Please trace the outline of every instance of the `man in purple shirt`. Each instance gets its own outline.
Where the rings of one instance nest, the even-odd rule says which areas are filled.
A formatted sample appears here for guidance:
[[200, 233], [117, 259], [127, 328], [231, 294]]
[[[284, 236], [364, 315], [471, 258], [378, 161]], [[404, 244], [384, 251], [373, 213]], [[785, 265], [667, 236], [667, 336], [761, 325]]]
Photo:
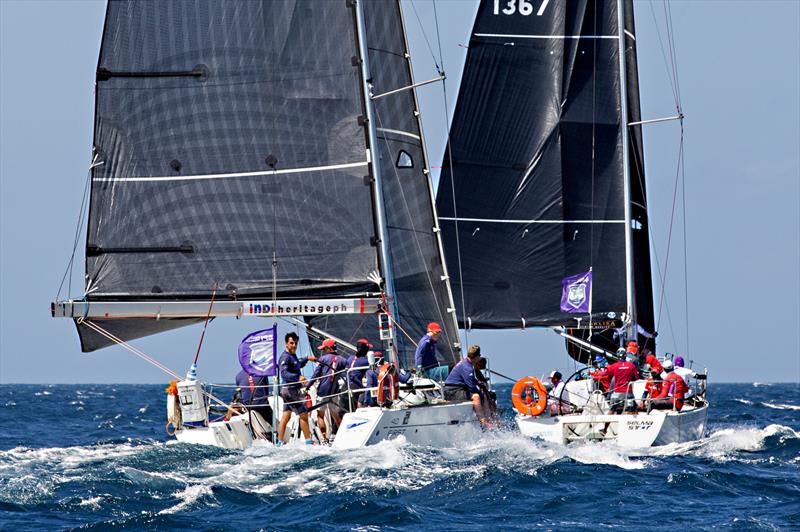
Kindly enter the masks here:
[[301, 386], [306, 380], [301, 373], [302, 368], [306, 365], [309, 360], [313, 361], [317, 360], [314, 356], [298, 358], [296, 354], [299, 338], [295, 332], [285, 334], [286, 349], [279, 358], [279, 368], [282, 385], [281, 386], [280, 395], [284, 402], [282, 417], [279, 426], [279, 441], [286, 443], [285, 431], [292, 414], [296, 413], [299, 417], [301, 431], [308, 444], [311, 440], [310, 431], [308, 421], [308, 410], [305, 405], [305, 396], [301, 390]]
[[331, 429], [330, 433], [334, 434], [341, 423], [341, 417], [338, 393], [340, 389], [338, 382], [340, 375], [347, 370], [346, 358], [337, 354], [335, 340], [327, 339], [318, 347], [323, 353], [317, 360], [318, 364], [313, 373], [310, 382], [306, 384], [306, 392], [313, 384], [317, 383], [317, 401], [323, 401], [323, 405], [319, 408], [317, 416], [317, 424], [325, 439], [329, 437], [324, 417], [325, 412], [329, 412], [334, 425]]
[[444, 400], [456, 402], [472, 401], [473, 408], [480, 421], [481, 425], [485, 425], [487, 421], [483, 405], [481, 403], [478, 383], [474, 373], [475, 369], [474, 365], [480, 357], [480, 346], [476, 345], [471, 345], [468, 351], [467, 358], [461, 360], [452, 370], [445, 381], [444, 394]]

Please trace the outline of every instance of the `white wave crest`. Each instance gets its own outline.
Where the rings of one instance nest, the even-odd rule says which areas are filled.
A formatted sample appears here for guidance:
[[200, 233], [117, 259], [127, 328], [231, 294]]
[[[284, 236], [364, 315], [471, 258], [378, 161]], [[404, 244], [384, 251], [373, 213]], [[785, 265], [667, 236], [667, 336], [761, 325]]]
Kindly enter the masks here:
[[177, 505], [164, 509], [158, 512], [159, 515], [176, 513], [190, 506], [199, 499], [204, 496], [214, 496], [210, 486], [201, 484], [196, 484], [194, 485], [190, 485], [180, 491], [173, 493], [173, 496], [181, 500]]
[[745, 405], [751, 405], [754, 403], [750, 400], [742, 399], [738, 398], [734, 398], [735, 401]]
[[79, 505], [89, 507], [96, 509], [100, 509], [102, 500], [103, 502], [103, 497], [97, 496], [98, 497], [93, 497], [86, 499], [80, 500]]
[[796, 405], [777, 403], [762, 402], [761, 404], [766, 407], [774, 409], [785, 410], [793, 410], [800, 411], [800, 406]]
[[737, 456], [741, 452], [754, 452], [763, 450], [766, 438], [776, 435], [781, 436], [781, 440], [800, 438], [800, 434], [789, 427], [776, 424], [772, 424], [763, 428], [751, 427], [739, 427], [716, 430], [706, 438], [691, 442], [671, 444], [646, 450], [647, 454], [654, 456], [668, 456], [691, 455], [712, 460], [719, 463], [733, 461], [749, 462], [753, 461]]

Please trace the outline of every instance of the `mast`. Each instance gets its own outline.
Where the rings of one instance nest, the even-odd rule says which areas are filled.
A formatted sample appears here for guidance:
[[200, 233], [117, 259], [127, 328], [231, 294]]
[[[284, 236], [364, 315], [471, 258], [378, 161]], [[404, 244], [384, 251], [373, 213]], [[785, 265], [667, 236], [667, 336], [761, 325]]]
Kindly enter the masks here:
[[[413, 67], [412, 69], [405, 23], [402, 7], [399, 0], [397, 0], [400, 17], [400, 23], [404, 41], [406, 60], [412, 85], [412, 92], [416, 113], [415, 113], [419, 130], [424, 164], [424, 173], [427, 179], [428, 189], [431, 201], [431, 206], [433, 213], [434, 229], [439, 257], [441, 261], [448, 300], [447, 312], [453, 323], [454, 330], [458, 332], [458, 324], [449, 273], [445, 259], [438, 213], [436, 207], [436, 199], [431, 180], [429, 160], [419, 111], [420, 107], [414, 82]], [[456, 343], [453, 347], [457, 352], [461, 351], [460, 337], [454, 339]]]
[[628, 103], [626, 71], [627, 67], [626, 62], [624, 0], [617, 0], [619, 48], [620, 110], [620, 122], [622, 146], [623, 183], [624, 197], [625, 243], [626, 287], [628, 323], [628, 336], [635, 338], [636, 324], [635, 314], [636, 310], [633, 289], [633, 268], [632, 229], [631, 196], [629, 158]]
[[[380, 262], [384, 279], [384, 291], [393, 316], [399, 315], [395, 299], [394, 278], [389, 253], [388, 234], [381, 179], [380, 161], [373, 107], [371, 96], [371, 81], [363, 4], [363, 0], [354, 0], [356, 20], [357, 38], [360, 57], [362, 92], [367, 123], [369, 159], [374, 181], [374, 210], [378, 229]], [[399, 362], [393, 348], [394, 344], [394, 327], [390, 327], [390, 335], [386, 348], [390, 355], [394, 364], [399, 367]]]

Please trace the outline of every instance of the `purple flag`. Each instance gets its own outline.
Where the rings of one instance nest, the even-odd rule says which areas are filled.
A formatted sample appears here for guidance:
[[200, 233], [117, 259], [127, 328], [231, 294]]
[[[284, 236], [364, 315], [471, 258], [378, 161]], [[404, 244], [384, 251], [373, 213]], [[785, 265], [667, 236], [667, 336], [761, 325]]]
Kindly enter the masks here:
[[588, 313], [590, 310], [591, 288], [592, 282], [592, 271], [564, 278], [562, 281], [562, 297], [560, 307], [561, 312], [574, 313]]
[[272, 376], [276, 376], [276, 357], [277, 345], [276, 341], [277, 333], [277, 323], [272, 328], [254, 332], [245, 337], [240, 344], [238, 351], [239, 359], [241, 365], [245, 372], [254, 377]]

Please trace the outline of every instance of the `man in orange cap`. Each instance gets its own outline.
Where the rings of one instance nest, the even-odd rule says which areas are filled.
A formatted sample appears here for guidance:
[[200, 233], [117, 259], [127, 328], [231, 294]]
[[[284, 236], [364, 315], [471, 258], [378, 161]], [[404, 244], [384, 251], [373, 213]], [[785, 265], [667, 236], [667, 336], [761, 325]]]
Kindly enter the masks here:
[[435, 322], [428, 323], [426, 334], [422, 337], [418, 343], [415, 355], [415, 360], [418, 375], [442, 382], [447, 378], [449, 371], [449, 367], [445, 365], [440, 365], [436, 356], [436, 343], [442, 331], [441, 326]]

